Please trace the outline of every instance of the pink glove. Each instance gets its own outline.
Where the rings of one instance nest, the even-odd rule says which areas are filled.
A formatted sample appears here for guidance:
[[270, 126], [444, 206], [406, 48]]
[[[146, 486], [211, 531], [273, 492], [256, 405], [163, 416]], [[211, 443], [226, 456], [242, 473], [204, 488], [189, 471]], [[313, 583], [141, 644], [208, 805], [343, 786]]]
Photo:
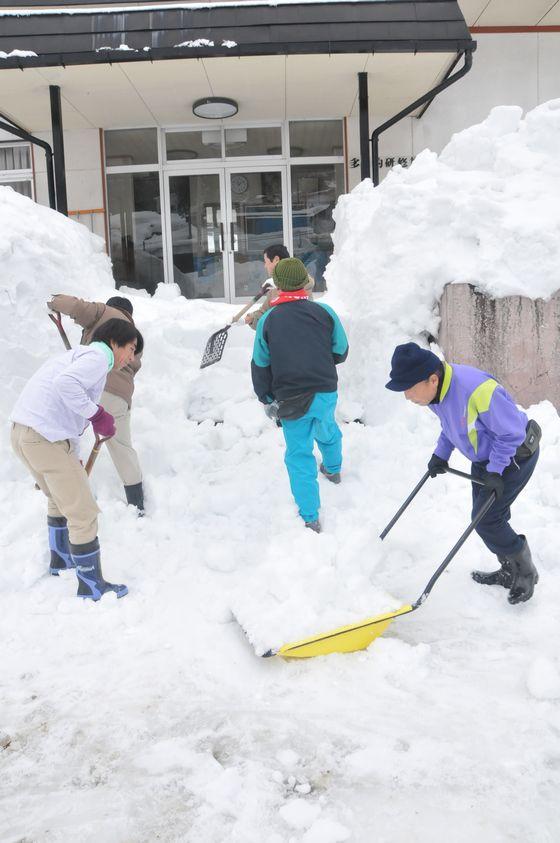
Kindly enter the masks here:
[[116, 430], [113, 416], [104, 410], [102, 406], [98, 404], [98, 410], [89, 420], [91, 421], [94, 432], [96, 434], [103, 438], [111, 437], [115, 434]]

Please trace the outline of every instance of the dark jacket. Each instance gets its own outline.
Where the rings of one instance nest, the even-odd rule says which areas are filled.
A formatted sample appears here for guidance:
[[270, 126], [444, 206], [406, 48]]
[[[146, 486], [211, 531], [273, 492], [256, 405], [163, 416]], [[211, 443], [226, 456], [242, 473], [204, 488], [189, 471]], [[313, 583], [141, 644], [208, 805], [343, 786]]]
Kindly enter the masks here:
[[251, 369], [254, 389], [261, 402], [268, 403], [274, 399], [283, 401], [301, 393], [332, 392], [337, 390], [336, 364], [343, 362], [348, 355], [348, 341], [339, 318], [329, 305], [304, 299], [274, 305], [259, 320], [256, 332]]

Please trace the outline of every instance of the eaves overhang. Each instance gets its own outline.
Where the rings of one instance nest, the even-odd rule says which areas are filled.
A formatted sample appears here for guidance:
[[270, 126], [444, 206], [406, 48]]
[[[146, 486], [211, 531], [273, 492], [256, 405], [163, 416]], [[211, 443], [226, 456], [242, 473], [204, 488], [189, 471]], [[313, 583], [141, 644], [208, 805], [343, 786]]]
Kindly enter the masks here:
[[361, 0], [322, 2], [249, 1], [189, 4], [145, 2], [126, 3], [108, 0], [98, 7], [76, 1], [69, 5], [42, 0], [38, 8], [29, 0], [24, 8], [15, 7], [9, 0], [0, 0], [0, 69], [100, 64], [192, 58], [357, 53], [459, 53], [476, 48], [456, 0]]

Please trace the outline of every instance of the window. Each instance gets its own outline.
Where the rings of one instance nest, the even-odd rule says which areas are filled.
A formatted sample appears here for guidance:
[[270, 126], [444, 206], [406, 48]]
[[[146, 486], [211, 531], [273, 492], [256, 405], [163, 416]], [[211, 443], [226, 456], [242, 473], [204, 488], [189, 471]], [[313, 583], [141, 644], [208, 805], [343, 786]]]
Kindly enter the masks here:
[[149, 164], [158, 165], [157, 129], [153, 128], [147, 129], [112, 130], [104, 132], [106, 163], [107, 167], [148, 165]]
[[278, 155], [282, 155], [282, 140], [280, 127], [262, 127], [257, 128], [225, 128], [226, 157]]
[[0, 145], [0, 171], [5, 170], [27, 170], [31, 169], [31, 160], [30, 149], [28, 145], [18, 146], [4, 146]]
[[325, 120], [321, 121], [294, 121], [289, 123], [290, 141], [290, 157], [320, 157], [329, 156], [342, 157], [344, 153], [343, 146], [343, 123], [339, 120]]
[[33, 199], [33, 178], [32, 161], [30, 145], [25, 143], [19, 144], [12, 144], [0, 143], [0, 186], [9, 186], [17, 192]]
[[333, 251], [332, 233], [335, 226], [332, 214], [339, 195], [344, 192], [344, 164], [336, 163], [291, 166], [292, 219], [294, 255], [305, 263], [309, 273], [315, 280], [315, 291], [320, 292], [326, 289], [324, 273]]
[[167, 161], [181, 160], [212, 159], [222, 158], [222, 139], [221, 130], [211, 130], [167, 132], [165, 136]]
[[159, 175], [155, 173], [130, 173], [108, 174], [107, 179], [108, 209], [111, 251], [114, 275], [117, 288], [123, 285], [133, 288], [146, 290], [152, 295], [156, 292], [157, 284], [164, 281], [161, 208], [160, 204]]
[[32, 193], [32, 184], [31, 180], [20, 181], [16, 181], [4, 180], [0, 172], [0, 186], [10, 187], [17, 192], [29, 198], [33, 198]]

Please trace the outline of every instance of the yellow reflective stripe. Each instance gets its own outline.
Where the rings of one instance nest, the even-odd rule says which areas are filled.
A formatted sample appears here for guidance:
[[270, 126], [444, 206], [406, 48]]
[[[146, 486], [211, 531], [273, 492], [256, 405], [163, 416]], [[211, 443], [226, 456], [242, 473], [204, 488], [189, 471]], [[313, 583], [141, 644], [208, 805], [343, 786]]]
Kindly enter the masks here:
[[479, 414], [488, 411], [492, 398], [494, 392], [498, 384], [494, 379], [489, 378], [478, 386], [470, 395], [467, 408], [467, 421], [468, 437], [476, 455], [478, 448], [478, 438], [475, 424]]
[[450, 387], [453, 373], [452, 366], [449, 364], [444, 362], [444, 374], [442, 387], [440, 395], [440, 403], [444, 399]]

